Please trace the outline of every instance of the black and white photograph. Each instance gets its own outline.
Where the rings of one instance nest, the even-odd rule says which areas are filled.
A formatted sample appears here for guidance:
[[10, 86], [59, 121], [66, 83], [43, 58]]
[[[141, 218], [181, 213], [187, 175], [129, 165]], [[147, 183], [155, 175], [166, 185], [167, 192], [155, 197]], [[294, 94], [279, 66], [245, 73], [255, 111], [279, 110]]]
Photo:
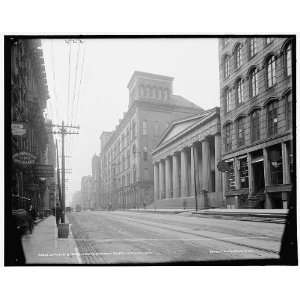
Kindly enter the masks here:
[[12, 266], [95, 266], [226, 265], [297, 265], [296, 180], [296, 35], [181, 35], [6, 35], [4, 42], [5, 73], [5, 266]]

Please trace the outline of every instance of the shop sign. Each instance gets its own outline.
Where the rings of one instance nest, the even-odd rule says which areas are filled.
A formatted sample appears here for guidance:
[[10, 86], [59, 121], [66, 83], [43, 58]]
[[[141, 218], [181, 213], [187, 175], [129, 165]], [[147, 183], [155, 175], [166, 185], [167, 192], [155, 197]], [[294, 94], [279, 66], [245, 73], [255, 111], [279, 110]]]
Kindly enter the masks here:
[[12, 135], [17, 136], [21, 136], [25, 135], [27, 131], [25, 127], [25, 124], [21, 123], [12, 123], [11, 125]]
[[224, 161], [220, 161], [217, 165], [218, 170], [221, 172], [228, 172], [230, 169], [230, 167], [228, 163]]
[[41, 164], [37, 164], [34, 166], [34, 170], [35, 176], [39, 177], [44, 178], [54, 177], [54, 169], [53, 165]]
[[12, 157], [14, 162], [20, 164], [24, 166], [33, 165], [37, 157], [32, 154], [27, 152], [18, 152], [20, 153], [15, 153]]

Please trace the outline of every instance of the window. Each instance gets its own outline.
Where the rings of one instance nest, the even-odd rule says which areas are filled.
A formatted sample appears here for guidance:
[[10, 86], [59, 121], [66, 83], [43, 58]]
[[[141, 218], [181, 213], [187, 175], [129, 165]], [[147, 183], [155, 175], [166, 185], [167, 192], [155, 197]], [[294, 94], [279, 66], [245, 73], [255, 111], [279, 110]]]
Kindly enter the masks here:
[[148, 152], [147, 147], [144, 147], [143, 150], [143, 157], [144, 161], [147, 161], [148, 159]]
[[275, 57], [273, 54], [272, 56], [268, 58], [266, 65], [267, 65], [267, 87], [269, 88], [273, 86], [276, 82], [276, 62]]
[[127, 176], [127, 186], [131, 185], [130, 184], [130, 173], [128, 173]]
[[129, 145], [129, 128], [127, 128], [126, 132], [126, 136], [127, 146]]
[[245, 119], [244, 117], [237, 119], [237, 145], [240, 146], [244, 145], [245, 143]]
[[240, 67], [242, 63], [242, 46], [243, 45], [239, 44], [236, 46], [235, 53], [235, 67], [236, 69]]
[[277, 128], [278, 118], [277, 114], [278, 106], [278, 102], [276, 101], [274, 101], [267, 105], [267, 119], [268, 135], [271, 136], [277, 134]]
[[131, 167], [130, 166], [130, 152], [131, 151], [127, 150], [127, 168]]
[[268, 150], [268, 155], [270, 167], [271, 183], [272, 184], [282, 184], [283, 182], [283, 176], [282, 159], [281, 144], [273, 147]]
[[249, 76], [249, 82], [250, 86], [249, 90], [250, 96], [251, 98], [257, 96], [258, 92], [258, 70], [259, 69], [255, 68], [251, 70]]
[[259, 110], [256, 110], [251, 113], [251, 132], [251, 138], [252, 142], [254, 142], [260, 139], [260, 127], [259, 114]]
[[285, 72], [286, 76], [290, 76], [292, 73], [292, 63], [291, 59], [292, 53], [291, 54], [292, 46], [290, 42], [286, 47], [284, 53], [284, 60]]
[[237, 82], [236, 87], [237, 103], [238, 105], [244, 102], [244, 95], [243, 84], [243, 80], [241, 79], [240, 78]]
[[136, 151], [136, 146], [135, 143], [132, 147], [133, 158], [134, 157], [135, 159]]
[[227, 191], [235, 190], [236, 188], [235, 176], [234, 167], [234, 161], [227, 161], [228, 167], [228, 171], [226, 173], [226, 183]]
[[267, 38], [266, 39], [266, 45], [268, 45], [272, 43], [274, 39], [274, 38], [269, 37]]
[[230, 73], [230, 60], [228, 54], [226, 57], [225, 55], [224, 62], [224, 77], [225, 79], [229, 77]]
[[134, 166], [133, 171], [133, 183], [136, 183], [136, 170]]
[[234, 100], [232, 94], [232, 92], [228, 87], [225, 91], [225, 100], [226, 112], [227, 112], [231, 111], [234, 107]]
[[132, 120], [132, 139], [135, 139], [136, 135], [136, 124], [135, 120]]
[[251, 38], [249, 41], [249, 58], [251, 58], [257, 53], [256, 42], [256, 38]]
[[238, 166], [239, 176], [240, 184], [240, 188], [247, 188], [249, 187], [248, 172], [248, 162], [247, 157], [245, 157], [237, 160]]
[[232, 148], [232, 123], [228, 124], [224, 127], [224, 139], [225, 151], [230, 151]]
[[285, 98], [286, 112], [286, 119], [287, 129], [290, 129], [292, 126], [292, 93], [290, 92], [286, 94], [284, 98]]
[[142, 124], [142, 133], [143, 135], [147, 135], [147, 121], [143, 121]]

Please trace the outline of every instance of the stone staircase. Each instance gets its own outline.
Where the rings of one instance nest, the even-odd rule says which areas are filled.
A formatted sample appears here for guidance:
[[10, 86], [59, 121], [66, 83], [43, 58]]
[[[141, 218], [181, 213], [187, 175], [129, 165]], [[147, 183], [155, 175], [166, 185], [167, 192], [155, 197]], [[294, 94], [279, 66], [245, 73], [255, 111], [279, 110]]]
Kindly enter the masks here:
[[248, 198], [248, 208], [253, 209], [255, 209], [264, 208], [265, 196], [264, 194], [255, 194], [253, 195], [249, 195]]

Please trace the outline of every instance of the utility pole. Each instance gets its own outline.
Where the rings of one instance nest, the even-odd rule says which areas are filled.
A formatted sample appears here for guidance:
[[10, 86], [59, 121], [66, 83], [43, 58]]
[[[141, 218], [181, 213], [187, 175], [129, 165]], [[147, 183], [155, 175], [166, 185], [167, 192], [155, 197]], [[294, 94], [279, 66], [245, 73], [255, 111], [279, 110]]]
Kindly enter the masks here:
[[61, 134], [62, 144], [61, 155], [62, 165], [61, 169], [62, 175], [62, 181], [61, 185], [62, 189], [61, 194], [61, 205], [63, 213], [62, 219], [62, 223], [65, 223], [65, 217], [64, 219], [65, 209], [65, 148], [65, 144], [64, 146], [65, 140], [65, 135], [78, 134], [80, 133], [77, 131], [68, 131], [68, 129], [78, 129], [79, 131], [80, 127], [79, 126], [65, 125], [63, 120], [61, 125], [58, 125], [52, 124], [49, 126], [58, 128], [58, 131], [54, 131], [51, 133], [56, 134]]

